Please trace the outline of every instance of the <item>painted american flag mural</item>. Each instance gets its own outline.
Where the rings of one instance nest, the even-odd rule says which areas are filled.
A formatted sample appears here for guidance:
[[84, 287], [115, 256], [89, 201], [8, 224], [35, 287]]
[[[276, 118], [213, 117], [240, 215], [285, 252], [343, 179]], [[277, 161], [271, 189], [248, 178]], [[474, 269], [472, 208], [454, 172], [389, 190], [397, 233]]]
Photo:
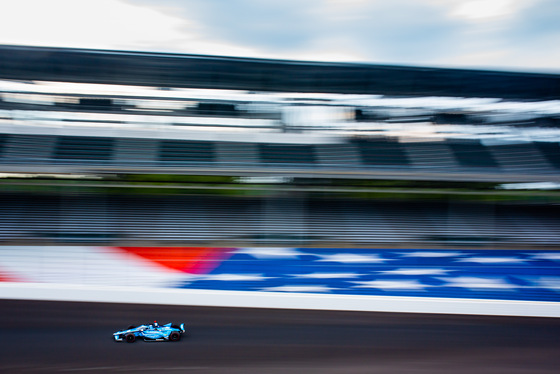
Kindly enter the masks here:
[[375, 249], [263, 247], [237, 248], [195, 247], [105, 247], [83, 246], [53, 247], [25, 246], [1, 246], [0, 251], [0, 281], [181, 288], [208, 290], [223, 290], [362, 295], [550, 301], [560, 301], [560, 251], [550, 250], [473, 250]]

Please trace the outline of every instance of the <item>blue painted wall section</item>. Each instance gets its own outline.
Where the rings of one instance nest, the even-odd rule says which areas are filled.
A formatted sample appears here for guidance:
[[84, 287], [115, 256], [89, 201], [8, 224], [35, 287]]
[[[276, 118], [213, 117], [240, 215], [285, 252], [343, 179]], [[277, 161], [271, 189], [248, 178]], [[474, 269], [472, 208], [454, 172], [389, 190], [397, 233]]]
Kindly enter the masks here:
[[224, 290], [283, 292], [302, 292], [330, 294], [430, 297], [546, 301], [560, 301], [560, 251], [512, 250], [471, 250], [355, 249], [265, 248], [239, 248], [232, 251], [231, 256], [223, 261], [209, 273], [194, 275], [178, 286], [182, 288]]

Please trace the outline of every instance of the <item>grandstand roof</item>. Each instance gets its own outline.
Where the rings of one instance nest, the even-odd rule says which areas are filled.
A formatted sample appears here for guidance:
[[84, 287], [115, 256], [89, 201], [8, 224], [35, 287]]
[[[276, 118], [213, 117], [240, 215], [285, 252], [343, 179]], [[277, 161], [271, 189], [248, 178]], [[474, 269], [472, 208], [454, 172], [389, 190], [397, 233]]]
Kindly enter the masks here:
[[231, 89], [259, 91], [371, 94], [414, 96], [494, 97], [507, 99], [536, 100], [560, 99], [560, 74], [532, 73], [386, 65], [310, 62], [156, 53], [17, 46], [0, 46], [0, 79], [53, 81], [174, 87]]

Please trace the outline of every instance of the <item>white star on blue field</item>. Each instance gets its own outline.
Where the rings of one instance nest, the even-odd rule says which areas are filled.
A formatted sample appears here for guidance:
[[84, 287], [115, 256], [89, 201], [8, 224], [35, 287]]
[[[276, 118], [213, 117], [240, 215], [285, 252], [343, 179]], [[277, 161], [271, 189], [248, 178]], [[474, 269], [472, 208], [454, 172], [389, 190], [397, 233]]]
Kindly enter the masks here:
[[234, 251], [232, 256], [223, 262], [209, 274], [192, 277], [185, 281], [180, 287], [192, 289], [200, 289], [331, 294], [460, 298], [548, 301], [560, 301], [560, 251], [497, 250], [431, 251], [412, 250], [352, 249], [258, 248], [244, 248]]

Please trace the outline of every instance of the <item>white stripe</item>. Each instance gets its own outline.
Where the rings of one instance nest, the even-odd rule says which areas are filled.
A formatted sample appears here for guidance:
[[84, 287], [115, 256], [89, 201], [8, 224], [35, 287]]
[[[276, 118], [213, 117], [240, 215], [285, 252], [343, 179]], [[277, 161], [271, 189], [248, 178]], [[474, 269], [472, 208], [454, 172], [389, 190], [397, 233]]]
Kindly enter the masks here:
[[447, 270], [439, 268], [399, 268], [392, 270], [380, 271], [381, 274], [400, 275], [447, 275], [448, 272], [454, 270]]
[[98, 302], [206, 306], [292, 309], [394, 312], [483, 315], [548, 317], [560, 317], [560, 302], [552, 302], [435, 298], [341, 295], [304, 293], [255, 292], [141, 288], [142, 287], [115, 287], [81, 286], [49, 284], [39, 284], [0, 282], [0, 299], [11, 299]]
[[443, 251], [425, 251], [407, 252], [401, 253], [402, 257], [414, 257], [429, 258], [452, 257], [457, 257], [463, 255], [463, 253], [461, 252], [456, 252], [441, 250]]
[[459, 259], [456, 261], [461, 262], [487, 263], [491, 264], [494, 263], [526, 263], [526, 260], [518, 258], [508, 257], [472, 257], [468, 258], [465, 258]]
[[189, 275], [181, 272], [166, 268], [153, 262], [114, 247], [72, 246], [43, 247], [39, 246], [1, 246], [0, 251], [0, 268], [7, 271], [23, 281], [36, 282], [124, 286], [143, 286], [148, 287], [176, 285], [183, 280], [188, 279]]

